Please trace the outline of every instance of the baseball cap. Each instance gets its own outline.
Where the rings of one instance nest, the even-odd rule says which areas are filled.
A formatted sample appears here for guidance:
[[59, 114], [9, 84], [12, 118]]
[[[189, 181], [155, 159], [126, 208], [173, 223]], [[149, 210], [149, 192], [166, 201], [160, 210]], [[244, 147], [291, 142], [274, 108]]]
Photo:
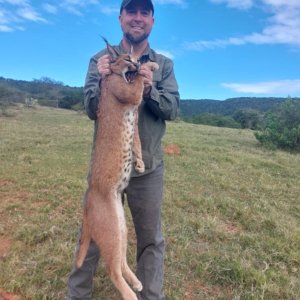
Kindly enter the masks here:
[[123, 9], [127, 7], [127, 6], [133, 2], [139, 2], [146, 5], [147, 6], [151, 9], [153, 14], [154, 14], [154, 7], [152, 1], [153, 0], [123, 0], [121, 4], [120, 10], [120, 14], [121, 13]]

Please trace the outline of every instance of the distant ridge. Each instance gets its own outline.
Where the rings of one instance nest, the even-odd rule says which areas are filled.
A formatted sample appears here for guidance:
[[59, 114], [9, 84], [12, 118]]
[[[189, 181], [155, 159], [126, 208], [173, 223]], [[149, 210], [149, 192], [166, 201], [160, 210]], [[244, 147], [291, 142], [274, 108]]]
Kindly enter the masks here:
[[[277, 105], [288, 99], [289, 98], [275, 97], [241, 97], [237, 98], [230, 98], [222, 101], [220, 100], [207, 99], [191, 100], [182, 100], [180, 103], [180, 115], [184, 117], [189, 117], [198, 115], [204, 113], [211, 113], [229, 116], [231, 116], [237, 111], [243, 109], [254, 109], [261, 112], [265, 112], [268, 111]], [[292, 98], [299, 101], [300, 101], [300, 98]]]

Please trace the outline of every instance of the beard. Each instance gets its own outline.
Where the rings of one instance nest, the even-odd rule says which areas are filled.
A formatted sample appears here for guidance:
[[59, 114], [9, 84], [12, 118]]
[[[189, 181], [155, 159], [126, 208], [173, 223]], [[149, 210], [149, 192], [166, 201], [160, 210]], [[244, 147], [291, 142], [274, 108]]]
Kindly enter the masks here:
[[124, 34], [125, 38], [133, 45], [138, 44], [144, 41], [145, 40], [149, 37], [150, 33], [145, 33], [139, 36], [135, 36], [128, 32], [127, 32], [125, 33]]

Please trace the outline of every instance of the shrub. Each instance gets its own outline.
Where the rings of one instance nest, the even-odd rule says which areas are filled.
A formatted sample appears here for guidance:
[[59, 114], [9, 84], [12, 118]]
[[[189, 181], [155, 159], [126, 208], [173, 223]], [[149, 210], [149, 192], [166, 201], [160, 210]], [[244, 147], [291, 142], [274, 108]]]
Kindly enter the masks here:
[[255, 133], [255, 136], [260, 143], [269, 148], [273, 148], [274, 149], [279, 148], [287, 150], [296, 151], [300, 151], [300, 101], [297, 101], [289, 99], [282, 104], [277, 110], [277, 111], [266, 114], [265, 122], [263, 130]]
[[237, 111], [236, 111], [233, 116], [233, 118], [236, 122], [240, 123], [242, 128], [245, 129], [245, 128], [255, 130], [259, 128], [261, 123], [262, 117], [262, 113], [259, 112], [259, 111], [252, 109], [242, 109]]

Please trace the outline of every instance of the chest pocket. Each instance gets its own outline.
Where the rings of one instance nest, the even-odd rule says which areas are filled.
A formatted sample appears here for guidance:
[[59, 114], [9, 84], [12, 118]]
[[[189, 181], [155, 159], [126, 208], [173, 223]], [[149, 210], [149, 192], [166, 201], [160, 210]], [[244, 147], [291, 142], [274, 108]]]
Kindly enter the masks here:
[[162, 75], [159, 71], [159, 70], [155, 71], [154, 70], [153, 77], [153, 83], [154, 87], [155, 87], [157, 88], [159, 83], [162, 79]]

